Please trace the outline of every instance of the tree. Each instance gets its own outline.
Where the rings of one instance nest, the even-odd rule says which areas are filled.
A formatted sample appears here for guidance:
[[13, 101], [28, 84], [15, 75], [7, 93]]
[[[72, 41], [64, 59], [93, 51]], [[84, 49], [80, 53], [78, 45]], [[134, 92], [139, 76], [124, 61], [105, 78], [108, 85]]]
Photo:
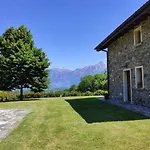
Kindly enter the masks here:
[[94, 77], [94, 89], [97, 90], [102, 89], [103, 90], [107, 90], [107, 72], [103, 73], [105, 74], [96, 74]]
[[30, 88], [34, 91], [36, 92], [41, 91], [46, 88], [47, 88], [48, 84], [48, 73], [47, 68], [48, 68], [50, 64], [44, 52], [42, 52], [42, 49], [37, 49], [34, 45], [33, 37], [31, 33], [26, 27], [22, 25], [15, 29], [11, 27], [5, 31], [5, 32], [0, 38], [0, 59], [0, 71], [0, 80], [2, 84], [0, 84], [0, 90], [7, 90], [20, 89], [20, 98], [22, 101], [23, 97], [23, 88]]
[[72, 85], [69, 90], [70, 91], [77, 91], [78, 87], [77, 85]]
[[82, 78], [81, 77], [81, 81], [78, 86], [78, 90], [81, 92], [85, 92], [88, 91], [92, 92], [93, 90], [93, 86], [92, 82], [94, 78], [93, 76], [89, 75], [87, 76], [86, 76]]
[[36, 92], [40, 92], [44, 89], [48, 88], [49, 80], [48, 81], [49, 74], [49, 70], [47, 70], [48, 66], [50, 65], [47, 58], [46, 57], [45, 53], [41, 51], [43, 50], [41, 49], [35, 48], [34, 51], [34, 59], [32, 59], [30, 66], [32, 63], [32, 65], [30, 72], [30, 82], [32, 86], [30, 87], [32, 91]]
[[107, 73], [103, 73], [105, 74], [97, 74], [93, 76], [89, 75], [82, 78], [81, 79], [81, 80], [78, 86], [78, 91], [82, 92], [91, 91], [89, 92], [94, 92], [100, 89], [103, 90], [107, 90]]

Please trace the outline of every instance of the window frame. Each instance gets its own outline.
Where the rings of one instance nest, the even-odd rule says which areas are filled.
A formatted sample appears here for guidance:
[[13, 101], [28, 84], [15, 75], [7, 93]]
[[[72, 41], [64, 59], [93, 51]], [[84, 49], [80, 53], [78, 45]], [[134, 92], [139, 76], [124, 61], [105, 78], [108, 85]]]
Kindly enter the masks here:
[[[135, 68], [135, 85], [136, 89], [144, 89], [144, 71], [143, 66], [138, 66], [136, 67]], [[142, 87], [140, 88], [138, 88], [137, 77], [137, 69], [138, 69], [141, 68], [142, 70]]]
[[[142, 27], [140, 26], [134, 29], [134, 46], [136, 46], [141, 45], [143, 40], [142, 35]], [[137, 44], [136, 38], [137, 40], [136, 35], [136, 34], [139, 30], [140, 32], [140, 41], [142, 42], [138, 43]]]

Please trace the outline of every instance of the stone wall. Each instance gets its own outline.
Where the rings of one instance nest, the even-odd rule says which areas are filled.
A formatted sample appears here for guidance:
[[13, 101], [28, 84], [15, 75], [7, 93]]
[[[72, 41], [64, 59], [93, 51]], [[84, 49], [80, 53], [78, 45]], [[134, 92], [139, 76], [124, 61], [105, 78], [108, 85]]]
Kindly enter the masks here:
[[[142, 41], [141, 45], [137, 46], [134, 46], [134, 29], [132, 29], [121, 37], [109, 45], [108, 49], [109, 73], [109, 86], [110, 98], [113, 99], [119, 99], [123, 101], [123, 70], [126, 69], [131, 69], [132, 90], [132, 94], [133, 102], [136, 103], [144, 104], [148, 105], [150, 102], [150, 17], [145, 20], [145, 21], [141, 22], [138, 26], [135, 27], [141, 26], [142, 30]], [[135, 67], [137, 67], [138, 66], [143, 66], [144, 72], [144, 89], [137, 89], [135, 86]]]

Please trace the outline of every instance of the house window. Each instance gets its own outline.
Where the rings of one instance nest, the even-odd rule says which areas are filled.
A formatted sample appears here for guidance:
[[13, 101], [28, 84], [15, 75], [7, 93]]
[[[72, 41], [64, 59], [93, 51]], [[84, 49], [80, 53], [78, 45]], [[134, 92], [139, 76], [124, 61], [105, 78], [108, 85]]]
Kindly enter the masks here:
[[141, 27], [139, 27], [135, 29], [134, 32], [134, 44], [135, 46], [141, 44], [142, 42], [142, 36]]
[[144, 88], [144, 81], [143, 70], [143, 66], [138, 66], [140, 67], [136, 67], [135, 70], [135, 80], [136, 88]]

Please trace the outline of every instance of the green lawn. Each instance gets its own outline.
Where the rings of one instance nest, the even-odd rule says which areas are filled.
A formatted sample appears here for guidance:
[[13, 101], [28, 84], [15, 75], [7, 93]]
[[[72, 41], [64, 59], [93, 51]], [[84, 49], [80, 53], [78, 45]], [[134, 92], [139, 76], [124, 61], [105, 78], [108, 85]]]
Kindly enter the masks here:
[[18, 127], [11, 132], [8, 137], [0, 142], [0, 150], [40, 150], [132, 150], [150, 150], [150, 120], [146, 117], [137, 113], [132, 112], [116, 106], [102, 102], [93, 98], [52, 98], [50, 99], [43, 99], [30, 101], [16, 102], [0, 103], [0, 108], [23, 108], [31, 110], [31, 113], [26, 116], [24, 120], [20, 123]]

